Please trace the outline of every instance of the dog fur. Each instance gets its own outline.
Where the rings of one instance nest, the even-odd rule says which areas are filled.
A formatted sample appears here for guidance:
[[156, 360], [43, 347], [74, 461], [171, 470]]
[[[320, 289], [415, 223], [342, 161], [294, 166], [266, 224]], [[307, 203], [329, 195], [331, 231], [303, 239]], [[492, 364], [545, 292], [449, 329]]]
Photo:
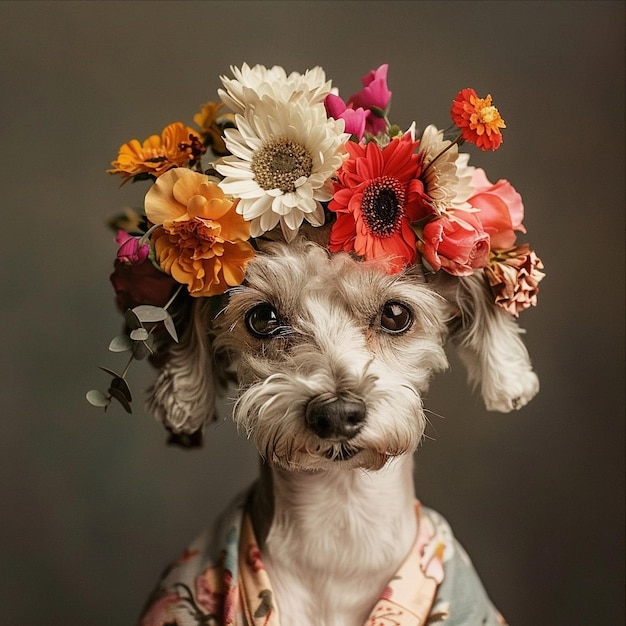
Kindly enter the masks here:
[[423, 399], [432, 376], [448, 367], [444, 347], [448, 340], [457, 346], [472, 385], [479, 389], [488, 409], [506, 412], [525, 405], [539, 389], [516, 320], [493, 305], [480, 273], [466, 278], [423, 275], [418, 265], [396, 274], [384, 273], [379, 265], [357, 261], [346, 254], [331, 255], [322, 245], [303, 239], [289, 244], [269, 242], [248, 266], [245, 284], [228, 292], [224, 307], [216, 312], [209, 301], [197, 300], [192, 304], [191, 321], [180, 343], [173, 346], [150, 394], [149, 409], [174, 433], [194, 433], [214, 418], [215, 396], [226, 391], [227, 372], [234, 372], [238, 390], [233, 415], [238, 428], [255, 443], [261, 457], [261, 474], [251, 502], [250, 513], [283, 624], [326, 624], [359, 625], [410, 548], [416, 534], [412, 456], [426, 430]]

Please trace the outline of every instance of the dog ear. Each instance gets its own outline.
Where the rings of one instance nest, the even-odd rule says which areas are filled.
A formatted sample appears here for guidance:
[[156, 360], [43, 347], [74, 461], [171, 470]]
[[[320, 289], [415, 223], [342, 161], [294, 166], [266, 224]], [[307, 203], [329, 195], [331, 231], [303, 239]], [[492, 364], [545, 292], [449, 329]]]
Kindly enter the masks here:
[[533, 370], [528, 352], [520, 336], [524, 331], [519, 327], [515, 318], [494, 304], [488, 287], [480, 271], [470, 276], [458, 278], [444, 277], [439, 290], [451, 303], [456, 310], [450, 326], [450, 337], [457, 347], [459, 355], [467, 370], [469, 383], [475, 388], [479, 388], [487, 410], [508, 412], [526, 405], [539, 391], [539, 380]]
[[188, 322], [179, 343], [172, 343], [155, 382], [148, 391], [147, 410], [160, 420], [171, 434], [170, 442], [189, 447], [200, 445], [204, 424], [215, 419], [215, 404], [217, 388], [224, 384], [224, 380], [215, 367], [210, 328], [211, 312], [211, 304], [205, 299], [193, 299], [190, 309]]

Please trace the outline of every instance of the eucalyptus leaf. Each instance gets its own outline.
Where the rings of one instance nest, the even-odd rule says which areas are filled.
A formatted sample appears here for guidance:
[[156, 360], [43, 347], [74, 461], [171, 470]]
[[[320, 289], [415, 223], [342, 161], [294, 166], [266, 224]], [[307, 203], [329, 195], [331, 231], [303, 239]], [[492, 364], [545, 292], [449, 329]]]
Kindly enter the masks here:
[[102, 366], [98, 366], [101, 370], [107, 373], [115, 378], [120, 376], [116, 372], [108, 368]]
[[102, 392], [98, 390], [91, 390], [87, 392], [86, 397], [87, 401], [92, 405], [96, 407], [107, 407], [110, 403], [110, 397], [107, 396]]
[[146, 323], [157, 322], [166, 320], [169, 315], [164, 308], [148, 305], [140, 305], [132, 309], [132, 311], [140, 321]]
[[114, 390], [118, 391], [123, 394], [126, 398], [128, 402], [132, 402], [132, 397], [130, 389], [125, 379], [120, 377], [115, 377], [112, 381], [109, 390], [111, 394]]
[[171, 316], [168, 314], [167, 318], [164, 321], [164, 325], [167, 331], [174, 341], [178, 343], [179, 340], [178, 337], [174, 322]]
[[131, 331], [130, 335], [130, 339], [134, 341], [145, 341], [149, 335], [147, 329], [143, 328], [138, 328]]
[[112, 397], [116, 399], [120, 403], [127, 413], [132, 414], [132, 409], [129, 401], [125, 395], [119, 390], [112, 387], [109, 391]]
[[112, 352], [122, 352], [127, 351], [132, 349], [132, 343], [131, 338], [127, 335], [118, 335], [112, 339], [109, 345], [109, 350]]
[[150, 346], [150, 342], [135, 342], [133, 349], [133, 357], [137, 360], [143, 360], [149, 354], [154, 353]]
[[132, 330], [143, 327], [141, 322], [133, 310], [128, 309], [124, 316], [125, 321], [128, 327]]

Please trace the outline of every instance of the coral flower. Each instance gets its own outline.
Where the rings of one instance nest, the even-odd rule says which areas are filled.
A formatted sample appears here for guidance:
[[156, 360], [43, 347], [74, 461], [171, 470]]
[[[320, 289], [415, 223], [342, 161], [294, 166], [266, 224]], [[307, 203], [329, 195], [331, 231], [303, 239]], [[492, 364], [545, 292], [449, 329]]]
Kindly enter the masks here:
[[467, 141], [474, 144], [482, 150], [495, 150], [502, 144], [502, 137], [500, 129], [506, 126], [496, 107], [492, 105], [492, 98], [490, 94], [483, 99], [479, 98], [474, 89], [466, 88], [459, 92], [452, 103], [451, 116], [457, 127], [461, 130], [463, 138]]
[[376, 143], [360, 144], [349, 142], [347, 146], [350, 157], [338, 173], [338, 180], [334, 185], [334, 194], [328, 208], [338, 214], [330, 235], [329, 247], [331, 251], [353, 251], [367, 260], [384, 259], [390, 263], [390, 271], [395, 272], [414, 261], [416, 253], [416, 236], [410, 224], [420, 209], [424, 185], [417, 179], [419, 159], [415, 153], [417, 145], [408, 134], [402, 138], [393, 140], [382, 150]]
[[462, 218], [451, 216], [445, 216], [428, 222], [423, 229], [423, 237], [418, 243], [418, 247], [423, 256], [423, 259], [433, 271], [443, 270], [450, 274], [457, 276], [466, 276], [472, 274], [476, 269], [485, 268], [489, 261], [489, 235], [484, 231], [480, 222], [473, 213], [464, 212]]
[[508, 181], [502, 179], [493, 185], [487, 178], [484, 170], [478, 168], [473, 172], [472, 183], [476, 191], [468, 201], [474, 207], [480, 209], [478, 216], [485, 230], [490, 236], [490, 244], [492, 249], [507, 249], [515, 245], [516, 235], [514, 231], [526, 233], [526, 230], [522, 223], [524, 215], [524, 209], [521, 196]]
[[161, 176], [146, 194], [145, 203], [146, 217], [154, 224], [161, 225], [152, 236], [156, 257], [161, 268], [178, 282], [187, 285], [191, 296], [209, 296], [221, 294], [229, 287], [241, 284], [244, 278], [246, 265], [254, 255], [254, 250], [248, 242], [251, 227], [236, 212], [236, 203], [227, 198], [217, 184], [209, 181], [208, 177], [185, 168], [175, 168]]
[[144, 140], [143, 144], [136, 139], [130, 141], [120, 147], [117, 159], [110, 164], [114, 167], [108, 173], [121, 175], [124, 183], [137, 176], [141, 175], [157, 177], [173, 167], [180, 167], [197, 158], [200, 150], [198, 132], [180, 122], [176, 122], [167, 126], [160, 135], [153, 135]]

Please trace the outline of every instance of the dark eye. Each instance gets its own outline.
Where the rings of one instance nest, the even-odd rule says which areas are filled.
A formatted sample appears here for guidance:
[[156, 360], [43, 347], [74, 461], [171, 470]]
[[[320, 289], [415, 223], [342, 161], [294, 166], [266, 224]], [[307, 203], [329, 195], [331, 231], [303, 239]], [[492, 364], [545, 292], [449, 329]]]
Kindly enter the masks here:
[[262, 303], [257, 305], [250, 309], [246, 315], [245, 320], [246, 325], [250, 333], [257, 338], [264, 338], [271, 337], [285, 330], [285, 326], [281, 324], [278, 314], [275, 308], [267, 303]]
[[384, 306], [381, 314], [380, 323], [381, 328], [386, 332], [392, 334], [401, 334], [411, 327], [413, 319], [411, 312], [407, 306], [401, 303], [394, 301], [388, 301]]

